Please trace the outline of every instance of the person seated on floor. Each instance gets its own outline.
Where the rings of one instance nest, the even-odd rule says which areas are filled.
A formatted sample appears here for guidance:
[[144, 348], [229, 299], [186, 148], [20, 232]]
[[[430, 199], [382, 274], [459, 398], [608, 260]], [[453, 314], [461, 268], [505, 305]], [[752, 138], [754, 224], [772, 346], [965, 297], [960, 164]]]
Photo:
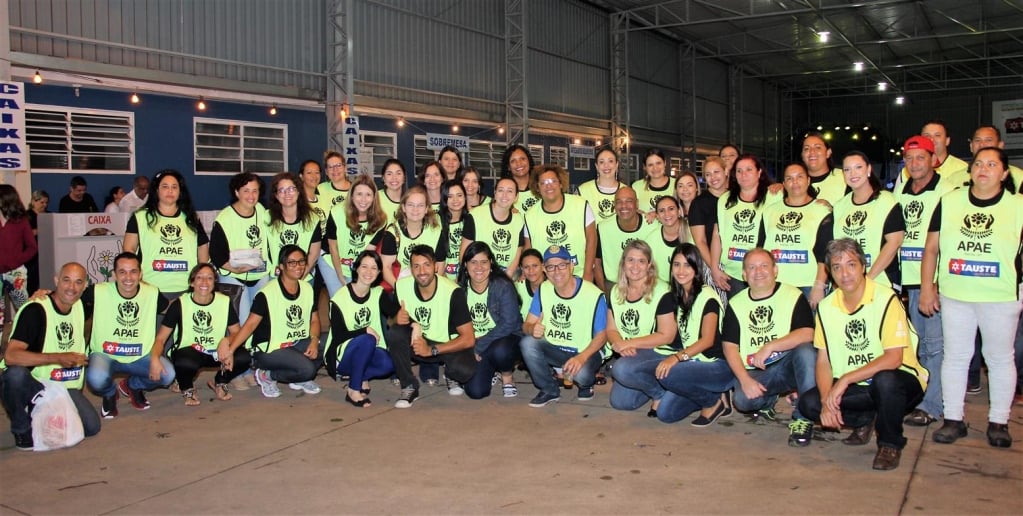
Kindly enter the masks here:
[[394, 296], [382, 287], [384, 265], [380, 256], [373, 250], [363, 250], [354, 259], [348, 272], [352, 280], [340, 287], [330, 301], [330, 327], [324, 359], [328, 375], [332, 378], [348, 377], [345, 400], [356, 407], [365, 408], [371, 405], [370, 397], [370, 379], [390, 376], [394, 371], [394, 365], [388, 353], [385, 341], [384, 320], [395, 316], [399, 308]]
[[241, 329], [232, 339], [227, 355], [232, 355], [242, 345], [249, 341], [256, 378], [264, 397], [275, 398], [281, 396], [277, 382], [285, 382], [293, 390], [300, 390], [308, 394], [317, 394], [321, 389], [314, 380], [320, 363], [317, 359], [322, 353], [320, 346], [320, 324], [313, 288], [303, 280], [307, 261], [306, 251], [296, 245], [290, 244], [283, 247], [279, 254], [277, 278], [266, 285], [256, 294], [248, 317], [242, 325]]
[[216, 267], [209, 263], [203, 263], [194, 267], [189, 275], [189, 290], [170, 304], [156, 336], [158, 342], [166, 342], [173, 335], [171, 358], [176, 372], [181, 394], [187, 407], [201, 404], [194, 388], [194, 380], [201, 369], [219, 367], [215, 377], [207, 381], [207, 386], [214, 391], [218, 399], [225, 401], [233, 399], [227, 388], [231, 381], [249, 370], [252, 358], [244, 345], [230, 352], [230, 341], [240, 330], [237, 313], [231, 303], [230, 297], [216, 291], [217, 279]]
[[917, 360], [918, 339], [899, 297], [893, 290], [866, 277], [866, 256], [857, 241], [848, 238], [831, 241], [827, 247], [826, 263], [837, 289], [819, 304], [813, 346], [818, 349], [816, 370], [817, 386], [799, 396], [799, 409], [802, 414], [828, 428], [853, 427], [853, 433], [842, 442], [851, 445], [869, 444], [872, 430], [877, 429], [877, 451], [873, 464], [874, 470], [891, 470], [898, 467], [902, 450], [908, 441], [903, 434], [903, 418], [922, 400], [929, 373]]
[[459, 267], [458, 282], [465, 291], [476, 338], [474, 347], [477, 362], [475, 374], [464, 386], [467, 396], [474, 400], [489, 397], [495, 373], [499, 373], [502, 383], [502, 393], [504, 397], [515, 397], [518, 393], [513, 378], [514, 367], [520, 356], [519, 347], [522, 318], [519, 307], [519, 299], [514, 286], [500, 267], [494, 254], [486, 242], [473, 242], [466, 247]]
[[[168, 303], [156, 287], [142, 281], [141, 259], [135, 253], [122, 252], [113, 259], [113, 282], [98, 283], [89, 287], [82, 296], [83, 302], [105, 311], [92, 319], [89, 365], [86, 371], [86, 382], [91, 390], [102, 397], [101, 415], [108, 420], [118, 416], [117, 402], [118, 395], [125, 396], [136, 410], [147, 410], [150, 406], [144, 392], [171, 385], [175, 378], [174, 366], [164, 353], [164, 340], [157, 339], [157, 315], [165, 311]], [[114, 376], [125, 375], [115, 384]]]
[[[734, 407], [741, 412], [755, 412], [755, 420], [775, 420], [774, 406], [778, 396], [794, 390], [800, 395], [814, 386], [815, 351], [812, 345], [814, 323], [813, 312], [806, 298], [798, 288], [777, 282], [778, 269], [771, 253], [762, 248], [753, 248], [746, 253], [742, 261], [742, 277], [749, 286], [730, 296], [722, 327], [723, 352], [735, 377]], [[788, 441], [791, 446], [808, 446], [813, 437], [813, 423], [801, 415], [797, 407], [793, 412]]]
[[529, 312], [523, 325], [523, 337], [520, 343], [521, 352], [534, 384], [540, 391], [529, 403], [529, 407], [542, 407], [560, 399], [560, 387], [551, 372], [551, 367], [560, 367], [566, 382], [576, 382], [579, 387], [577, 399], [584, 402], [593, 398], [597, 371], [601, 364], [606, 350], [607, 304], [603, 293], [593, 283], [574, 276], [576, 259], [566, 248], [554, 245], [544, 251], [544, 267], [547, 279], [534, 294]]
[[460, 395], [463, 391], [458, 384], [470, 381], [477, 367], [474, 350], [475, 336], [464, 290], [436, 269], [437, 260], [432, 247], [418, 243], [410, 248], [410, 275], [398, 280], [394, 289], [401, 306], [395, 319], [397, 323], [390, 327], [385, 338], [401, 388], [401, 395], [395, 404], [395, 408], [409, 408], [419, 396], [419, 382], [412, 373], [412, 362], [423, 364], [444, 364], [450, 395]]
[[86, 309], [79, 299], [88, 284], [87, 272], [82, 265], [72, 262], [64, 265], [54, 278], [56, 286], [46, 297], [29, 300], [16, 314], [4, 359], [0, 364], [4, 370], [0, 378], [0, 397], [9, 417], [16, 448], [23, 450], [32, 450], [34, 445], [32, 434], [32, 400], [44, 387], [42, 380], [60, 381], [67, 389], [77, 409], [86, 438], [100, 432], [101, 419], [82, 391], [85, 367], [87, 363], [85, 333]]
[[652, 400], [651, 411], [655, 411], [665, 391], [655, 376], [655, 370], [664, 357], [677, 337], [678, 328], [675, 322], [676, 304], [667, 284], [660, 281], [650, 245], [640, 240], [633, 240], [626, 245], [620, 257], [615, 282], [610, 292], [607, 332], [607, 339], [613, 351], [621, 355], [611, 368], [613, 382], [610, 395], [611, 407], [621, 410], [635, 410]]

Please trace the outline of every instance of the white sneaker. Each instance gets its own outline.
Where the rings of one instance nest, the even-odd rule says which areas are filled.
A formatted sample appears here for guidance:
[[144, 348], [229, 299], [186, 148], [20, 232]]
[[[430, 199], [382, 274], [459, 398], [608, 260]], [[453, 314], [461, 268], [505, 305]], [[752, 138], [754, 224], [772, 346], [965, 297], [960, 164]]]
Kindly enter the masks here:
[[311, 380], [309, 381], [294, 383], [289, 383], [288, 387], [293, 390], [300, 390], [308, 394], [317, 394], [321, 391], [320, 387], [315, 381]]
[[263, 396], [269, 398], [275, 398], [280, 396], [280, 391], [275, 380], [273, 380], [269, 372], [261, 369], [256, 369], [254, 376], [258, 385], [259, 385]]
[[449, 379], [446, 379], [446, 384], [449, 395], [454, 396], [460, 396], [464, 394], [464, 390], [458, 382], [453, 381]]

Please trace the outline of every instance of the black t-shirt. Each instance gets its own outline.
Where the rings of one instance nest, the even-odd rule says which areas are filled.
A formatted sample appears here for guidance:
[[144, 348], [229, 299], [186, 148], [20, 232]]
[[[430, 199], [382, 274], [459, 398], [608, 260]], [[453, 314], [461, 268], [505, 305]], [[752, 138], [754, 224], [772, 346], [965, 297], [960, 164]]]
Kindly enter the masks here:
[[[332, 336], [333, 341], [340, 343], [355, 337], [366, 333], [366, 328], [355, 330], [349, 329], [340, 309], [335, 303], [330, 303], [330, 320]], [[378, 310], [385, 318], [389, 318], [395, 315], [400, 308], [399, 304], [393, 294], [385, 291], [380, 294]], [[341, 288], [348, 288], [353, 299], [360, 303], [364, 303], [372, 291], [365, 296], [360, 297], [351, 291], [351, 283], [350, 283]]]
[[[803, 328], [814, 328], [815, 322], [812, 309], [809, 304], [805, 296], [798, 296], [795, 306], [792, 313], [792, 319], [790, 323], [790, 328], [785, 335], [795, 330]], [[726, 342], [739, 343], [741, 338], [741, 326], [730, 304], [726, 310], [722, 328], [722, 340]], [[781, 284], [777, 283], [772, 294], [776, 293]]]
[[[260, 315], [261, 320], [252, 335], [252, 342], [256, 343], [267, 342], [270, 336], [271, 332], [272, 315], [268, 306], [265, 294], [261, 290], [254, 298], [251, 307], [250, 314]], [[312, 295], [312, 304], [309, 308], [311, 314], [315, 314], [317, 309], [317, 295]], [[283, 293], [286, 299], [293, 300], [297, 299], [299, 294], [292, 295], [282, 288]], [[299, 289], [313, 288], [307, 283], [300, 280], [299, 285]], [[276, 313], [279, 317], [283, 315], [279, 309]], [[281, 282], [280, 277], [276, 281]]]
[[[27, 343], [29, 352], [42, 353], [46, 332], [46, 310], [40, 303], [29, 303], [22, 311], [17, 321], [17, 325], [12, 330], [10, 340], [17, 340]], [[91, 307], [83, 304], [84, 315], [87, 320], [91, 315]], [[52, 298], [48, 298], [48, 302], [53, 303]], [[76, 330], [84, 332], [84, 327]], [[60, 312], [54, 303], [53, 308]]]
[[[134, 234], [138, 235], [140, 233], [136, 216], [130, 216], [126, 225], [125, 234]], [[205, 229], [200, 226], [199, 228], [190, 228], [197, 232], [197, 247], [200, 247], [209, 243], [208, 235], [206, 234]], [[142, 252], [141, 241], [136, 254], [142, 259]], [[145, 218], [144, 213], [142, 218]], [[143, 210], [146, 208], [140, 208]]]
[[704, 191], [697, 196], [691, 203], [688, 216], [688, 221], [690, 226], [704, 226], [705, 238], [709, 248], [712, 237], [713, 227], [717, 220], [717, 211], [718, 197], [716, 197], [708, 191]]
[[58, 212], [61, 213], [95, 213], [100, 211], [91, 195], [87, 193], [85, 193], [81, 201], [75, 201], [71, 199], [69, 194], [62, 197], [59, 201]]
[[[166, 312], [160, 326], [172, 329], [177, 329], [180, 327], [182, 315], [182, 307], [180, 302], [180, 298], [173, 301], [167, 308]], [[232, 304], [228, 303], [229, 309], [227, 325], [229, 327], [236, 324], [239, 324], [238, 315]], [[175, 349], [180, 346], [180, 331], [178, 331], [171, 349]], [[183, 296], [191, 295], [186, 292]], [[207, 305], [199, 305], [202, 306], [209, 306]]]

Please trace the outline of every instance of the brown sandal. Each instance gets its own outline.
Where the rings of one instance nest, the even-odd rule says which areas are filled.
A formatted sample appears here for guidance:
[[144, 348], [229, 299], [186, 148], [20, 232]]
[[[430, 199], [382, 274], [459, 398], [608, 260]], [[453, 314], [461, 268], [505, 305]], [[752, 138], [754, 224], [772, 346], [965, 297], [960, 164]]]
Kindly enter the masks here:
[[213, 379], [209, 379], [207, 383], [208, 387], [215, 392], [218, 399], [222, 401], [227, 401], [232, 399], [233, 397], [228, 390], [228, 384], [224, 383], [215, 384]]
[[186, 406], [197, 406], [201, 404], [201, 402], [196, 396], [194, 387], [184, 391], [180, 394], [183, 396]]

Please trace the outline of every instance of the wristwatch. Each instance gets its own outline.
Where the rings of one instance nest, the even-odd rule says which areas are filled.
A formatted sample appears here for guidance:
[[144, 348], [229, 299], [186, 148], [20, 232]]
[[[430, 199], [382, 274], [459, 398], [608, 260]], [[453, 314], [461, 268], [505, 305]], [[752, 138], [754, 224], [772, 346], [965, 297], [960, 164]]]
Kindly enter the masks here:
[[439, 353], [439, 351], [436, 345], [431, 345], [431, 356], [432, 356], [436, 357]]

